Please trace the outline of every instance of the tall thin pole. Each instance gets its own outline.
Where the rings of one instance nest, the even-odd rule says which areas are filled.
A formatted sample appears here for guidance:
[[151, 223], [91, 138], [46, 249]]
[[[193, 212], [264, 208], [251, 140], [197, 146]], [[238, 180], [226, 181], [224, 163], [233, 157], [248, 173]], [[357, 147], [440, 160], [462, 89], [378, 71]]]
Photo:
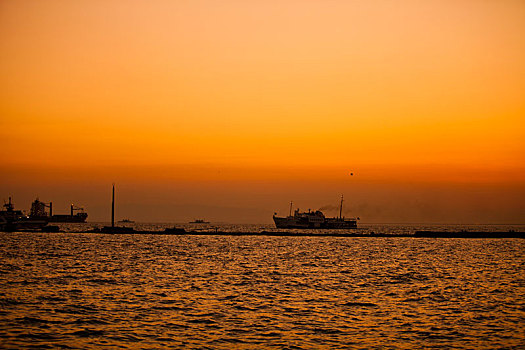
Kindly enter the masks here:
[[343, 199], [343, 195], [341, 195], [340, 211], [340, 219], [342, 219], [342, 215]]
[[115, 184], [113, 184], [112, 193], [112, 204], [111, 221], [111, 227], [114, 227], [114, 219], [115, 201]]
[[290, 205], [289, 216], [292, 216], [292, 209], [293, 203], [291, 200]]

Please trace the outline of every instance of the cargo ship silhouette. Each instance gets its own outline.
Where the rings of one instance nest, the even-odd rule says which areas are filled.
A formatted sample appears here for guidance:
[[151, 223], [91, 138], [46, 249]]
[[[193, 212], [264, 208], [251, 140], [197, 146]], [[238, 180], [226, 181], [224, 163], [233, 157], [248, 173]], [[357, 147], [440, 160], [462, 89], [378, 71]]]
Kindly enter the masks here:
[[16, 210], [10, 196], [8, 203], [4, 203], [3, 207], [6, 209], [0, 211], [0, 231], [12, 232], [15, 231], [25, 231], [40, 230], [44, 228], [48, 223], [48, 218], [37, 218], [25, 215], [21, 210]]
[[[71, 204], [70, 209], [70, 214], [53, 214], [53, 202], [46, 203], [41, 201], [38, 198], [32, 203], [29, 217], [36, 219], [45, 219], [49, 222], [60, 223], [84, 223], [89, 215], [84, 212], [84, 208], [77, 207], [73, 204]], [[49, 215], [46, 211], [46, 208], [49, 208]], [[75, 211], [79, 211], [76, 214]]]

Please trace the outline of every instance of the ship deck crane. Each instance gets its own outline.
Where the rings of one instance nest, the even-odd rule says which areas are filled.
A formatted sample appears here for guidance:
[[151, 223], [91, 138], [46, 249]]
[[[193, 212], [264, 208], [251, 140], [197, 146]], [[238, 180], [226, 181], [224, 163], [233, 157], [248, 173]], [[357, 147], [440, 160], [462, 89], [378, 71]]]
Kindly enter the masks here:
[[73, 216], [74, 216], [74, 212], [77, 211], [84, 212], [84, 208], [78, 207], [73, 204], [71, 204], [70, 211], [70, 215]]

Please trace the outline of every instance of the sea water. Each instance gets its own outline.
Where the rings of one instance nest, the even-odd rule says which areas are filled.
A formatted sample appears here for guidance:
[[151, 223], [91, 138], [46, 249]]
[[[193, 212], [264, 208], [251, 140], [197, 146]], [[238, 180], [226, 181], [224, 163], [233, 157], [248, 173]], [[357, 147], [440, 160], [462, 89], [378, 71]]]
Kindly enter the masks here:
[[[141, 348], [278, 349], [363, 348], [525, 348], [525, 239], [449, 239], [358, 237], [178, 236], [156, 235], [108, 235], [77, 233], [0, 233], [0, 348]], [[437, 229], [443, 226], [369, 225], [362, 229], [380, 233], [408, 233], [420, 228]], [[220, 229], [246, 231], [272, 227], [222, 225]], [[165, 226], [136, 224], [137, 229], [159, 229]], [[489, 230], [508, 230], [510, 227], [490, 227]]]

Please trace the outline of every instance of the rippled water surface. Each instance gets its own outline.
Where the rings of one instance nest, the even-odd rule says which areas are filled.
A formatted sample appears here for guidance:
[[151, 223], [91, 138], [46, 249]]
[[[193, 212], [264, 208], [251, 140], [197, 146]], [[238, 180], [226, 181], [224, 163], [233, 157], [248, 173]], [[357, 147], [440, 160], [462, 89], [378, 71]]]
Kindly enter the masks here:
[[525, 241], [518, 239], [444, 239], [400, 238], [171, 236], [155, 235], [108, 235], [77, 233], [0, 233], [0, 348], [114, 348], [209, 348], [216, 349], [272, 347], [282, 349], [357, 348], [525, 348]]

